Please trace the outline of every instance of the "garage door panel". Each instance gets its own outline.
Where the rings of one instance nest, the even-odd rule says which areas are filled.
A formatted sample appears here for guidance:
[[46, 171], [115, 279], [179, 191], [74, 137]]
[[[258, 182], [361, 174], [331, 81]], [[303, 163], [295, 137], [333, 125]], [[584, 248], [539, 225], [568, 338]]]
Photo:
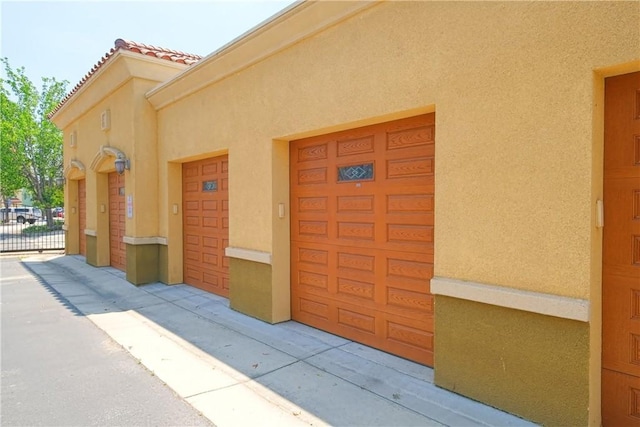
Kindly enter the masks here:
[[433, 266], [432, 262], [412, 259], [408, 259], [405, 257], [399, 256], [400, 254], [389, 255], [386, 260], [386, 278], [395, 278], [398, 280], [417, 280], [427, 285], [433, 276]]
[[316, 291], [320, 290], [324, 291], [328, 291], [329, 278], [328, 274], [317, 272], [310, 271], [305, 269], [300, 269], [297, 276], [298, 278], [298, 283], [302, 286], [315, 288]]
[[[317, 248], [303, 247], [297, 247], [297, 259], [299, 263], [311, 264], [323, 266], [327, 267], [328, 263], [328, 250], [321, 249]], [[294, 250], [296, 249], [292, 248]]]
[[304, 323], [309, 323], [319, 325], [325, 325], [324, 327], [320, 326], [323, 329], [327, 329], [329, 325], [328, 321], [329, 319], [329, 305], [323, 302], [321, 298], [315, 297], [311, 299], [302, 297], [298, 298], [294, 303], [295, 304], [294, 311], [298, 313], [298, 317], [307, 321]]
[[323, 160], [328, 158], [328, 144], [326, 143], [314, 144], [313, 139], [309, 143], [304, 146], [299, 147], [294, 153], [294, 160], [300, 163], [312, 161]]
[[124, 175], [119, 175], [115, 172], [108, 175], [109, 197], [109, 207], [110, 265], [116, 268], [124, 271], [126, 267], [126, 245], [123, 240], [125, 235], [125, 180]]
[[301, 237], [326, 238], [328, 237], [328, 221], [314, 220], [304, 220], [302, 221], [298, 221], [297, 228], [297, 232]]
[[422, 177], [433, 174], [434, 168], [434, 159], [430, 157], [424, 158], [414, 158], [408, 159], [404, 158], [393, 160], [388, 160], [386, 166], [386, 177], [388, 180], [395, 179], [400, 179], [418, 177]]
[[[300, 255], [304, 260], [296, 264], [295, 268], [302, 270], [320, 274], [327, 274], [329, 270], [329, 266], [331, 263], [326, 260], [325, 263], [322, 263], [320, 251], [317, 250], [318, 254], [314, 255], [304, 250]], [[312, 259], [308, 258], [311, 256], [314, 256], [318, 258]], [[326, 253], [325, 257], [329, 255]]]
[[424, 245], [433, 242], [433, 226], [401, 223], [403, 224], [387, 224], [387, 242], [414, 244]]
[[320, 211], [314, 211], [298, 209], [298, 213], [304, 214], [304, 219], [298, 220], [297, 224], [304, 223], [311, 221], [327, 222], [333, 219], [335, 215], [330, 215], [328, 210], [324, 212]]
[[399, 150], [413, 148], [417, 146], [424, 146], [433, 145], [435, 133], [435, 125], [426, 125], [428, 126], [411, 127], [394, 131], [387, 132], [386, 139], [386, 150]]
[[201, 217], [192, 215], [186, 215], [184, 219], [186, 227], [187, 226], [192, 227], [196, 227], [200, 226]]
[[[429, 294], [430, 290], [430, 283], [423, 280], [411, 279], [402, 277], [394, 276], [387, 276], [385, 279], [385, 285], [388, 287], [393, 287], [398, 289], [402, 289], [410, 291]], [[433, 267], [430, 263], [429, 267], [431, 271], [433, 271]]]
[[396, 194], [387, 194], [386, 201], [386, 212], [390, 214], [401, 214], [432, 213], [434, 208], [434, 199], [433, 194], [424, 193], [420, 194], [413, 193], [411, 194]]
[[384, 222], [387, 224], [392, 224], [409, 225], [414, 224], [420, 226], [434, 226], [434, 216], [433, 212], [424, 213], [420, 212], [407, 212], [399, 213], [395, 212], [389, 213], [388, 212], [384, 214]]
[[202, 175], [206, 175], [217, 174], [218, 170], [218, 163], [214, 162], [206, 162], [208, 163], [203, 163], [201, 166], [201, 173]]
[[344, 327], [351, 329], [356, 329], [358, 334], [363, 334], [362, 333], [370, 335], [371, 339], [375, 339], [376, 331], [376, 317], [368, 310], [360, 312], [346, 307], [337, 307], [338, 325]]
[[341, 335], [372, 346], [401, 354], [414, 359], [426, 359], [428, 363], [433, 363], [433, 319], [423, 318], [416, 320], [391, 313], [377, 312], [356, 303], [337, 303], [329, 299], [318, 296], [300, 298], [298, 308], [301, 321], [314, 324], [323, 329], [330, 329]]
[[362, 221], [358, 222], [346, 221], [337, 221], [338, 228], [337, 231], [337, 237], [341, 239], [348, 239], [367, 240], [373, 242], [375, 241], [375, 222], [368, 222]]
[[185, 213], [183, 219], [184, 253], [184, 275], [186, 283], [223, 296], [228, 296], [228, 260], [224, 255], [224, 251], [228, 244], [228, 162], [226, 156], [223, 156], [189, 163], [183, 165], [183, 209]]
[[360, 136], [353, 138], [344, 139], [337, 141], [336, 148], [336, 156], [339, 160], [340, 157], [347, 156], [355, 157], [355, 155], [365, 153], [373, 153], [375, 145], [374, 144], [375, 135], [371, 134], [372, 135]]
[[184, 210], [189, 214], [192, 212], [199, 212], [200, 208], [200, 201], [198, 200], [189, 200], [184, 203]]
[[312, 196], [310, 197], [301, 197], [296, 199], [296, 203], [294, 207], [299, 212], [307, 213], [311, 214], [314, 213], [318, 213], [322, 215], [326, 214], [328, 207], [328, 197], [324, 196], [318, 196], [316, 197]]
[[189, 178], [196, 177], [200, 175], [200, 171], [199, 166], [198, 164], [184, 164], [183, 167], [183, 177], [185, 178]]
[[371, 273], [375, 273], [375, 252], [371, 249], [365, 249], [354, 251], [355, 248], [351, 246], [343, 246], [335, 248], [337, 256], [337, 272], [340, 274], [341, 270], [366, 272]]
[[202, 219], [202, 227], [207, 228], [218, 228], [219, 224], [219, 219], [216, 217], [204, 216], [200, 219]]
[[418, 117], [296, 141], [291, 144], [291, 247], [292, 311], [294, 319], [427, 364], [433, 364], [433, 298], [429, 293], [429, 282], [433, 274], [434, 202], [434, 153], [435, 117], [431, 114]]
[[364, 294], [370, 286], [372, 298], [375, 298], [376, 286], [376, 280], [375, 273], [371, 272], [360, 271], [353, 269], [338, 269], [335, 275], [331, 275], [332, 279], [332, 284], [337, 282], [337, 289], [339, 293], [342, 285], [345, 291], [349, 290], [348, 286], [353, 287], [352, 292], [345, 292], [345, 296], [358, 295], [357, 289], [356, 287], [360, 288], [360, 293]]
[[432, 140], [421, 144], [416, 144], [412, 146], [407, 145], [403, 146], [389, 146], [386, 151], [385, 156], [386, 160], [392, 160], [405, 158], [422, 157], [435, 158], [435, 145]]
[[86, 236], [85, 232], [86, 226], [86, 179], [82, 179], [78, 181], [78, 202], [79, 210], [78, 208], [79, 228], [79, 253], [85, 256], [87, 255], [86, 250]]
[[372, 212], [337, 212], [328, 219], [335, 221], [338, 223], [343, 222], [355, 222], [353, 223], [362, 222], [374, 224], [377, 222], [377, 216]]
[[345, 195], [336, 197], [336, 209], [338, 213], [347, 214], [364, 214], [375, 215], [375, 203], [376, 201], [375, 194], [360, 194], [358, 195]]
[[217, 274], [210, 272], [205, 271], [204, 273], [203, 271], [203, 284], [206, 286], [214, 288], [218, 287], [219, 282], [219, 278]]
[[328, 170], [325, 166], [320, 168], [302, 169], [298, 171], [296, 176], [298, 185], [326, 184], [328, 180]]
[[228, 179], [226, 178], [222, 178], [220, 182], [222, 192], [223, 191], [228, 191]]
[[354, 298], [370, 304], [374, 303], [375, 291], [375, 284], [373, 280], [365, 281], [351, 279], [347, 277], [343, 277], [337, 276], [337, 293], [347, 298]]
[[197, 281], [201, 281], [201, 271], [195, 268], [190, 268], [192, 267], [188, 266], [185, 269], [185, 274], [186, 280]]
[[431, 295], [426, 295], [423, 289], [419, 290], [409, 290], [398, 287], [387, 286], [386, 291], [387, 289], [386, 302], [387, 304], [398, 308], [402, 310], [415, 310], [422, 313], [432, 312], [433, 300]]
[[185, 245], [199, 245], [200, 243], [200, 236], [198, 235], [190, 234], [186, 234], [185, 237], [184, 241]]
[[201, 260], [201, 253], [198, 249], [200, 248], [195, 248], [195, 250], [193, 249], [187, 249], [185, 253], [185, 258], [190, 261], [196, 261], [198, 264]]
[[183, 192], [190, 193], [198, 193], [200, 189], [199, 183], [197, 182], [186, 182], [184, 186]]
[[206, 212], [209, 211], [217, 211], [218, 205], [218, 201], [216, 200], [203, 200], [202, 203], [202, 211]]
[[208, 248], [214, 249], [218, 249], [220, 246], [220, 239], [216, 237], [210, 236], [203, 236], [202, 239], [202, 246], [205, 250]]
[[222, 239], [222, 248], [223, 248], [220, 252], [221, 255], [222, 253], [222, 267], [223, 267], [222, 271], [223, 271], [225, 276], [228, 275], [229, 263], [229, 259], [230, 258], [225, 255], [224, 247], [225, 248], [229, 246], [229, 240], [227, 239]]
[[425, 331], [409, 327], [409, 326], [391, 321], [387, 321], [387, 329], [386, 333], [390, 341], [393, 341], [403, 346], [408, 346], [413, 347], [417, 350], [433, 349], [433, 334]]
[[203, 253], [202, 256], [202, 262], [209, 265], [209, 266], [213, 268], [218, 267], [218, 258], [217, 254], [213, 253]]

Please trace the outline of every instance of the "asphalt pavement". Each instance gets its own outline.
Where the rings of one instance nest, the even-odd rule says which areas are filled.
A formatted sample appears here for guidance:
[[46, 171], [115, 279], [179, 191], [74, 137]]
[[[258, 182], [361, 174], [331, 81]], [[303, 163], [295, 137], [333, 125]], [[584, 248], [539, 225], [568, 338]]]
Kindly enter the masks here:
[[32, 274], [17, 257], [4, 257], [0, 259], [1, 273], [0, 284], [1, 306], [1, 426], [126, 426], [142, 425], [165, 426], [211, 426], [209, 421], [99, 328], [52, 288]]

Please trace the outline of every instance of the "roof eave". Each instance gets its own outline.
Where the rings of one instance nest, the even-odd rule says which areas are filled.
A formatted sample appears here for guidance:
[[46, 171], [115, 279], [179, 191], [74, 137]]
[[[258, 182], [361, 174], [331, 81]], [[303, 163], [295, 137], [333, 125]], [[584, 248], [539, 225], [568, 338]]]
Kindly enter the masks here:
[[[59, 128], [63, 129], [80, 115], [84, 113], [133, 78], [139, 78], [160, 82], [167, 78], [167, 74], [176, 74], [190, 66], [123, 50], [118, 50], [103, 64], [67, 99], [58, 108], [49, 118]], [[153, 73], [151, 67], [136, 67], [135, 63], [148, 62], [169, 70], [159, 77], [157, 71]], [[113, 82], [108, 85], [98, 85], [104, 75], [112, 71], [118, 71], [112, 76]], [[119, 66], [124, 68], [119, 71], [113, 69]], [[84, 95], [94, 92], [91, 97]], [[153, 67], [156, 71], [159, 67]]]

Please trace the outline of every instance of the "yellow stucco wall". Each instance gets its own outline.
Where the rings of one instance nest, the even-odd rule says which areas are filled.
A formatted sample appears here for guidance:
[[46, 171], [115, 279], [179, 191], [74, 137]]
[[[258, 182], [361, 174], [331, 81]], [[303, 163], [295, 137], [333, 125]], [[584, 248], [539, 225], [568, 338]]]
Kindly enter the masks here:
[[[601, 232], [595, 226], [595, 201], [602, 196], [602, 78], [640, 69], [640, 2], [312, 2], [299, 5], [252, 34], [186, 69], [124, 54], [101, 71], [54, 119], [66, 134], [77, 131], [78, 147], [65, 150], [65, 166], [73, 157], [87, 166], [87, 228], [98, 231], [88, 258], [97, 265], [108, 264], [108, 240], [99, 238], [108, 226], [108, 216], [99, 212], [100, 205], [108, 202], [105, 172], [112, 168], [112, 161], [94, 162], [100, 145], [111, 143], [133, 159], [132, 171], [127, 172], [127, 194], [134, 194], [134, 218], [127, 221], [127, 236], [166, 238], [168, 246], [161, 248], [160, 277], [169, 283], [182, 282], [182, 163], [228, 153], [229, 157], [230, 246], [270, 253], [271, 267], [243, 260], [234, 264], [249, 270], [230, 278], [234, 298], [255, 315], [275, 322], [289, 319], [289, 140], [436, 111], [435, 275], [443, 277], [589, 300], [592, 314], [589, 325], [534, 317], [540, 324], [534, 338], [543, 341], [548, 329], [561, 341], [564, 333], [580, 339], [579, 357], [580, 381], [589, 383], [589, 405], [582, 386], [577, 404], [583, 410], [574, 418], [599, 423], [599, 369]], [[520, 322], [518, 328], [525, 333], [528, 314], [476, 306], [474, 314], [480, 320], [495, 313]], [[99, 115], [106, 107], [111, 109], [112, 129], [106, 133], [99, 129]], [[451, 300], [449, 315], [463, 317], [465, 304]], [[465, 322], [452, 322], [443, 338], [454, 337]], [[522, 368], [504, 380], [504, 385], [519, 375], [537, 375]], [[68, 186], [65, 205], [74, 204], [73, 185]], [[474, 368], [467, 361], [453, 360], [448, 366]], [[491, 330], [477, 339], [484, 342], [491, 349]], [[456, 382], [446, 364], [441, 377]], [[279, 203], [285, 205], [285, 218], [277, 217]], [[589, 374], [583, 371], [589, 353]], [[152, 208], [156, 215], [140, 216]], [[74, 219], [67, 217], [67, 226], [72, 228]]]
[[[53, 116], [53, 121], [64, 131], [64, 160], [67, 182], [65, 194], [65, 204], [68, 214], [65, 220], [69, 238], [66, 251], [77, 254], [79, 233], [78, 226], [78, 201], [76, 180], [85, 178], [87, 183], [86, 202], [86, 228], [96, 235], [96, 244], [90, 248], [97, 253], [87, 254], [99, 265], [109, 265], [108, 218], [109, 203], [107, 174], [115, 170], [112, 156], [101, 154], [101, 146], [109, 146], [120, 150], [130, 159], [133, 166], [126, 174], [126, 195], [133, 195], [133, 218], [126, 218], [126, 235], [134, 237], [149, 237], [158, 236], [158, 201], [156, 113], [145, 97], [146, 92], [186, 67], [166, 61], [154, 62], [138, 54], [124, 53], [113, 58], [95, 73], [63, 108]], [[108, 130], [101, 129], [101, 114], [106, 111], [110, 114], [110, 125]], [[81, 163], [86, 170], [81, 171], [71, 160]], [[71, 134], [75, 136], [75, 145], [71, 144]]]
[[[640, 2], [391, 2], [365, 7], [338, 23], [259, 62], [248, 61], [251, 40], [202, 63], [148, 97], [158, 108], [160, 165], [228, 149], [230, 162], [230, 245], [272, 253], [272, 263], [271, 301], [254, 301], [255, 307], [271, 303], [273, 321], [286, 320], [289, 315], [289, 242], [288, 215], [283, 222], [276, 215], [278, 203], [288, 204], [288, 170], [287, 141], [341, 129], [436, 111], [435, 275], [587, 300], [591, 303], [592, 323], [589, 328], [589, 403], [583, 395], [574, 403], [587, 411], [590, 425], [599, 424], [601, 233], [595, 226], [595, 201], [602, 196], [601, 84], [603, 76], [640, 69]], [[311, 26], [319, 16], [298, 11], [280, 25], [284, 28]], [[181, 253], [170, 245], [168, 258], [171, 270], [180, 271]], [[266, 30], [260, 37], [287, 44]], [[255, 42], [255, 56], [269, 44]], [[235, 286], [251, 290], [257, 285], [235, 282]], [[338, 8], [336, 3], [303, 7]], [[160, 174], [160, 183], [177, 177]], [[445, 365], [442, 375], [452, 378]], [[578, 363], [585, 363], [586, 349]]]
[[[591, 278], [593, 195], [592, 169], [594, 69], [639, 59], [639, 3], [579, 2], [393, 2], [376, 5], [259, 63], [209, 84], [205, 72], [186, 73], [179, 81], [202, 89], [159, 110], [160, 164], [227, 149], [230, 157], [230, 245], [270, 252], [276, 257], [288, 247], [288, 233], [273, 227], [274, 205], [287, 199], [283, 191], [274, 198], [274, 188], [288, 188], [287, 179], [277, 172], [287, 164], [274, 162], [274, 138], [287, 140], [356, 125], [437, 109], [435, 267], [436, 275], [580, 298], [589, 298]], [[162, 90], [173, 96], [170, 84]], [[161, 172], [160, 182], [168, 180]]]
[[447, 325], [435, 334], [436, 358], [435, 381], [437, 385], [484, 402], [540, 424], [550, 426], [585, 426], [589, 424], [589, 327], [586, 323], [457, 299], [439, 296], [436, 302], [436, 316], [441, 325]]

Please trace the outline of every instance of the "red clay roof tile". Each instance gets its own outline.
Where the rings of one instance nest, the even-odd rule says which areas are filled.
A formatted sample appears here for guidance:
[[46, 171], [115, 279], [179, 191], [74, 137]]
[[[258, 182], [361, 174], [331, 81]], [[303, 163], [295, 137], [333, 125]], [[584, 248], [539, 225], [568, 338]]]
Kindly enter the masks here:
[[114, 47], [100, 59], [82, 79], [48, 115], [50, 119], [87, 81], [93, 75], [119, 50], [124, 50], [173, 62], [188, 65], [192, 65], [202, 58], [201, 56], [145, 44], [122, 39], [117, 39], [114, 43]]

